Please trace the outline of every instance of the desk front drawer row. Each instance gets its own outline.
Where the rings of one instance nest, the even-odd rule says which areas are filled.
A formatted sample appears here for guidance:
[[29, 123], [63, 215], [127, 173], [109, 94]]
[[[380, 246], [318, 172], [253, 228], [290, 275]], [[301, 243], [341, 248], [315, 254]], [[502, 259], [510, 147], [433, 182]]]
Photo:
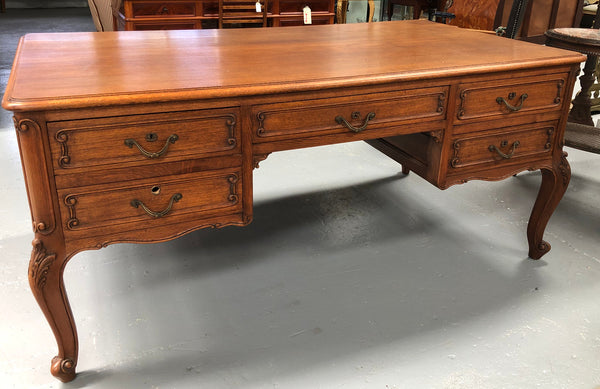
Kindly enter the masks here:
[[101, 233], [103, 228], [121, 225], [124, 230], [132, 230], [138, 228], [150, 228], [161, 223], [174, 223], [185, 217], [192, 217], [200, 219], [227, 214], [241, 213], [242, 209], [242, 181], [240, 167], [213, 171], [196, 173], [172, 177], [168, 176], [114, 184], [100, 185], [58, 190], [62, 221], [65, 231], [65, 235], [81, 233], [90, 234]]

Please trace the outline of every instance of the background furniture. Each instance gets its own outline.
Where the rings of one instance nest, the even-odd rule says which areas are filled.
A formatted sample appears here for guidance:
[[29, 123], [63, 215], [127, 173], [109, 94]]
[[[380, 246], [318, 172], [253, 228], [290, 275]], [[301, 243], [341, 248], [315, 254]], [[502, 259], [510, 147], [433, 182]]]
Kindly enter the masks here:
[[115, 21], [113, 17], [113, 8], [118, 7], [118, 4], [115, 4], [116, 0], [88, 0], [88, 5], [97, 31], [112, 31], [116, 29], [115, 25]]
[[6, 12], [5, 0], [0, 0], [0, 12], [4, 13], [5, 12]]
[[[234, 26], [259, 25], [263, 27], [267, 27], [267, 0], [260, 1], [252, 0], [219, 0], [219, 15], [218, 24], [219, 28], [223, 28], [226, 26]], [[260, 12], [257, 9], [257, 4], [259, 4]]]
[[[218, 24], [219, 10], [218, 0], [122, 0], [122, 5], [114, 13], [116, 21], [117, 29], [122, 30], [189, 29], [216, 28]], [[267, 8], [267, 18], [269, 26], [280, 26], [303, 25], [303, 9], [307, 4], [312, 10], [312, 24], [333, 24], [335, 15], [334, 0], [269, 0]]]
[[[546, 45], [577, 51], [588, 55], [580, 80], [581, 90], [576, 96], [572, 103], [573, 105], [569, 115], [564, 137], [565, 145], [586, 151], [600, 153], [600, 128], [594, 126], [591, 114], [590, 88], [595, 80], [594, 72], [595, 72], [600, 54], [600, 32], [595, 28], [591, 29], [583, 28], [560, 28], [546, 31], [547, 40]], [[598, 21], [594, 25], [598, 27]]]
[[[443, 10], [454, 14], [455, 18], [448, 23], [459, 27], [486, 30], [496, 30], [502, 26], [509, 27], [510, 37], [537, 43], [545, 43], [544, 32], [549, 29], [563, 27], [579, 27], [583, 12], [583, 0], [448, 0]], [[525, 4], [525, 9], [519, 9]], [[516, 12], [519, 18], [514, 18]]]
[[388, 0], [387, 7], [387, 13], [388, 21], [392, 20], [392, 18], [394, 11], [394, 6], [399, 5], [405, 6], [409, 6], [413, 7], [413, 19], [419, 19], [423, 8], [428, 10], [433, 9], [443, 10], [446, 0]]
[[[562, 138], [574, 82], [584, 55], [425, 21], [406, 21], [280, 29], [276, 35], [266, 29], [236, 29], [209, 31], [148, 31], [141, 33], [30, 34], [21, 39], [2, 105], [13, 113], [29, 199], [34, 236], [28, 276], [32, 292], [50, 324], [58, 345], [58, 355], [52, 359], [51, 373], [65, 382], [74, 379], [78, 356], [77, 332], [62, 277], [68, 260], [82, 250], [101, 248], [116, 242], [162, 242], [201, 228], [246, 225], [253, 219], [253, 169], [272, 152], [337, 143], [365, 140], [441, 189], [475, 179], [502, 180], [524, 170], [542, 170], [542, 182], [527, 227], [530, 258], [540, 258], [551, 249], [543, 239], [545, 227], [568, 186], [571, 170], [562, 149]], [[390, 46], [388, 37], [411, 36]]]

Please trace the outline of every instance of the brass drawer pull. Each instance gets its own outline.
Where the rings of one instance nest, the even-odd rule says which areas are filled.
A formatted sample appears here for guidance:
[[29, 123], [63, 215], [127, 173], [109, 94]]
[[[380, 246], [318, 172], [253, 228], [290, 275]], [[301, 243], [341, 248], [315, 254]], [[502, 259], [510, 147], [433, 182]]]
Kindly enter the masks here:
[[[125, 145], [131, 148], [135, 145], [139, 150], [142, 154], [148, 158], [153, 159], [157, 158], [165, 154], [168, 150], [169, 144], [173, 144], [179, 139], [177, 134], [171, 134], [167, 139], [164, 146], [160, 151], [156, 152], [150, 152], [144, 149], [136, 140], [132, 139], [126, 139], [124, 142]], [[148, 134], [145, 138], [149, 141], [155, 140], [155, 134]]]
[[[520, 143], [517, 139], [512, 145], [511, 150], [508, 154], [503, 153], [499, 148], [494, 145], [490, 145], [487, 149], [492, 152], [497, 152], [501, 157], [505, 159], [509, 159], [512, 158], [517, 147], [519, 147]], [[501, 143], [501, 147], [505, 147], [509, 144], [508, 143], [507, 141], [502, 141]]]
[[[338, 124], [342, 124], [349, 129], [354, 132], [358, 133], [366, 129], [369, 121], [376, 117], [374, 111], [367, 114], [363, 123], [360, 127], [355, 127], [351, 124], [345, 119], [341, 116], [335, 116], [335, 120]], [[360, 113], [358, 112], [352, 112], [352, 119], [360, 119]]]
[[171, 210], [174, 203], [182, 199], [182, 194], [177, 193], [172, 196], [168, 205], [163, 211], [157, 212], [150, 210], [142, 201], [135, 199], [131, 201], [131, 205], [136, 208], [141, 206], [144, 211], [150, 216], [155, 218], [159, 218], [164, 216], [168, 214]]
[[[521, 95], [519, 105], [515, 106], [511, 105], [507, 100], [502, 97], [498, 97], [496, 98], [496, 102], [501, 105], [503, 104], [510, 110], [514, 112], [516, 112], [522, 109], [525, 99], [529, 96], [525, 93]], [[509, 99], [514, 98], [514, 92], [510, 94], [509, 95]]]

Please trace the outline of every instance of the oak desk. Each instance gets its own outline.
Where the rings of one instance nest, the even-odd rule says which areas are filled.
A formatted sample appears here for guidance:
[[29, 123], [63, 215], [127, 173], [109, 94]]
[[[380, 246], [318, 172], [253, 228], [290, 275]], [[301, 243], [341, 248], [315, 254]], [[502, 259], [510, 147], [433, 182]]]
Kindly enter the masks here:
[[62, 279], [66, 262], [79, 251], [100, 248], [115, 242], [161, 242], [203, 227], [244, 226], [252, 221], [252, 171], [270, 152], [350, 141], [365, 140], [441, 189], [473, 179], [500, 180], [527, 169], [542, 169], [542, 184], [528, 224], [529, 257], [538, 259], [551, 248], [543, 239], [544, 228], [568, 185], [571, 171], [562, 149], [563, 134], [575, 77], [584, 55], [425, 21], [392, 22], [265, 29], [33, 34], [21, 39], [2, 107], [13, 111], [35, 234], [29, 268], [29, 284], [57, 339], [58, 355], [52, 359], [51, 373], [65, 382], [74, 379], [78, 352], [76, 328]]

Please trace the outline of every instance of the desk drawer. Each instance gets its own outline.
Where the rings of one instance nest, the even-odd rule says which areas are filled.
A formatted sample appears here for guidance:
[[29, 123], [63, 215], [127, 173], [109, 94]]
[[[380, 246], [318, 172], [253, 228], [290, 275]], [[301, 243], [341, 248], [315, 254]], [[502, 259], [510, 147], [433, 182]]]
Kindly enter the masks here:
[[500, 129], [496, 131], [489, 131], [484, 134], [476, 134], [457, 137], [453, 141], [450, 154], [448, 174], [458, 174], [471, 168], [481, 169], [488, 167], [494, 167], [512, 163], [526, 157], [535, 158], [549, 156], [554, 142], [555, 123], [542, 123], [534, 125], [523, 126], [510, 129]]
[[66, 235], [72, 232], [109, 228], [113, 232], [115, 228], [129, 230], [140, 228], [151, 228], [156, 225], [173, 223], [190, 216], [199, 219], [214, 217], [242, 212], [242, 181], [240, 167], [221, 170], [183, 175], [175, 177], [167, 176], [108, 185], [98, 185], [58, 191], [61, 207], [61, 216]]
[[271, 141], [295, 137], [301, 134], [303, 137], [352, 132], [369, 131], [415, 121], [438, 120], [445, 118], [446, 109], [447, 87], [430, 88], [409, 90], [318, 100], [308, 100], [266, 105], [257, 105], [252, 108], [253, 124], [253, 137], [255, 143]]
[[503, 79], [486, 82], [463, 84], [459, 86], [455, 122], [459, 123], [474, 119], [507, 118], [537, 111], [560, 110], [564, 97], [567, 74], [551, 74], [536, 77]]
[[49, 123], [50, 146], [56, 174], [64, 174], [78, 168], [103, 167], [114, 165], [121, 167], [125, 164], [136, 165], [238, 153], [240, 152], [240, 131], [238, 123], [239, 113], [237, 109], [226, 109], [207, 112], [201, 111], [180, 112], [173, 114], [143, 115], [81, 121], [73, 121]]
[[132, 9], [133, 17], [157, 17], [180, 16], [195, 16], [196, 12], [196, 6], [195, 2], [187, 2], [165, 1], [163, 2], [133, 2]]

